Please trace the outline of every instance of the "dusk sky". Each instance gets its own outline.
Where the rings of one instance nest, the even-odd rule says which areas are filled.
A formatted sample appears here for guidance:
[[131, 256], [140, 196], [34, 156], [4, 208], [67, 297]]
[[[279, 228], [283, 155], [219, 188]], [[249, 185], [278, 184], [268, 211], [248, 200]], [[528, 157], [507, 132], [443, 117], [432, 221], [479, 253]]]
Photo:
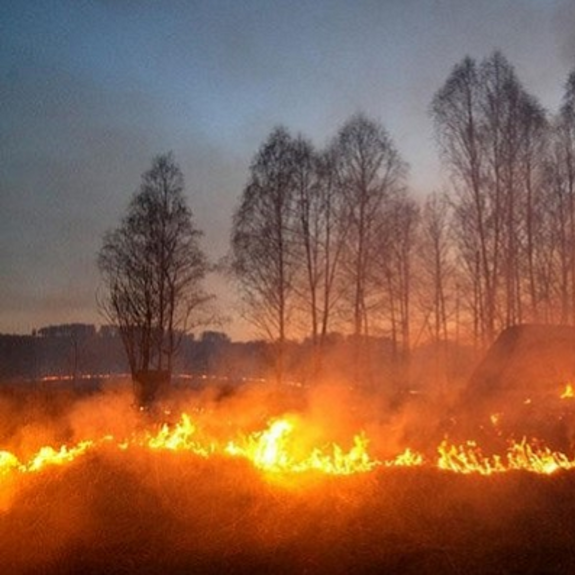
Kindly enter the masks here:
[[[550, 111], [557, 110], [568, 73], [575, 67], [575, 1], [569, 0], [387, 0], [264, 1], [0, 0], [0, 333], [26, 333], [50, 323], [85, 322], [101, 324], [95, 298], [99, 277], [95, 259], [105, 231], [116, 226], [154, 155], [172, 150], [186, 177], [187, 196], [198, 227], [204, 231], [203, 246], [213, 261], [227, 254], [231, 216], [247, 178], [250, 160], [274, 126], [282, 123], [294, 133], [303, 132], [320, 147], [328, 142], [347, 118], [360, 111], [384, 124], [410, 168], [410, 187], [419, 198], [443, 185], [428, 112], [430, 101], [455, 64], [468, 54], [480, 60], [499, 48], [514, 66], [523, 85]], [[233, 316], [234, 298], [221, 279], [212, 278], [209, 287], [221, 296], [222, 313]], [[246, 335], [240, 321], [223, 327], [235, 338]]]

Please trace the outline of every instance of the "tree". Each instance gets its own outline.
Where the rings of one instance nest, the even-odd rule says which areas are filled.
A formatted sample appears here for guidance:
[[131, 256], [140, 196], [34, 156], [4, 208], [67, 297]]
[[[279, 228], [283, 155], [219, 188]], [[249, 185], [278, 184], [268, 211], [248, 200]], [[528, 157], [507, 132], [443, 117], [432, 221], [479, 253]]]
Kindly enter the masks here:
[[405, 189], [406, 164], [402, 160], [391, 139], [383, 127], [362, 115], [355, 115], [339, 131], [334, 147], [337, 184], [344, 203], [343, 225], [347, 226], [345, 253], [345, 269], [346, 281], [351, 288], [349, 292], [353, 320], [353, 332], [356, 337], [368, 334], [370, 299], [380, 290], [372, 275], [378, 256], [380, 235], [385, 227], [389, 206]]
[[351, 316], [353, 338], [355, 342], [355, 364], [357, 380], [370, 376], [360, 373], [360, 364], [365, 366], [369, 375], [369, 359], [361, 356], [368, 349], [363, 344], [370, 334], [371, 324], [382, 304], [381, 276], [377, 272], [382, 250], [382, 238], [390, 238], [389, 232], [393, 225], [393, 206], [405, 196], [407, 166], [403, 161], [384, 127], [360, 114], [349, 119], [340, 130], [333, 145], [334, 166], [337, 190], [342, 205], [338, 223], [345, 231], [342, 235], [345, 239], [341, 255], [340, 278], [346, 289], [343, 297]]
[[418, 251], [418, 269], [421, 282], [420, 303], [425, 319], [425, 323], [434, 342], [445, 342], [448, 337], [448, 301], [453, 273], [452, 248], [449, 226], [451, 214], [447, 195], [434, 192], [427, 197], [422, 210]]
[[[448, 363], [448, 323], [453, 311], [456, 311], [456, 298], [455, 269], [452, 240], [450, 227], [451, 219], [451, 208], [448, 197], [444, 193], [432, 192], [426, 199], [422, 208], [417, 245], [417, 271], [419, 304], [423, 317], [425, 327], [435, 347], [434, 360], [435, 380], [445, 382]], [[455, 333], [458, 333], [457, 317], [455, 317]]]
[[277, 380], [281, 382], [284, 375], [285, 348], [290, 314], [293, 310], [294, 278], [299, 265], [296, 235], [295, 198], [295, 148], [293, 139], [285, 128], [279, 127], [274, 129], [257, 153], [250, 168], [249, 181], [243, 191], [240, 204], [234, 214], [232, 226], [232, 270], [239, 283], [246, 309], [246, 317], [275, 344], [275, 367]]
[[324, 349], [334, 313], [341, 298], [341, 284], [339, 275], [341, 256], [347, 229], [341, 192], [335, 184], [334, 155], [331, 150], [317, 153], [310, 142], [299, 136], [294, 143], [295, 161], [294, 165], [295, 207], [295, 233], [296, 249], [301, 255], [301, 265], [296, 275], [295, 292], [302, 305], [304, 324], [308, 330], [312, 349], [311, 373], [314, 380], [321, 377]]
[[556, 206], [555, 231], [557, 249], [559, 260], [558, 278], [561, 306], [560, 322], [575, 324], [575, 251], [574, 247], [575, 243], [575, 71], [569, 75], [566, 85], [562, 105], [554, 124], [550, 172], [552, 204]]
[[203, 291], [202, 282], [209, 268], [206, 258], [199, 245], [200, 231], [194, 226], [192, 213], [185, 200], [183, 174], [170, 152], [155, 158], [150, 169], [143, 174], [140, 186], [130, 201], [126, 214], [117, 228], [105, 234], [98, 259], [105, 290], [99, 304], [105, 316], [118, 327], [127, 355], [133, 379], [143, 386], [144, 401], [153, 399], [155, 378], [145, 374], [162, 374], [169, 379], [173, 366], [173, 360], [182, 336], [198, 323], [210, 297]]
[[454, 216], [459, 250], [473, 289], [472, 310], [475, 338], [484, 344], [491, 343], [497, 330], [522, 321], [524, 317], [534, 314], [525, 312], [525, 292], [530, 289], [534, 302], [536, 288], [524, 280], [525, 273], [534, 273], [534, 210], [537, 178], [542, 168], [540, 153], [545, 132], [545, 115], [537, 101], [523, 89], [513, 68], [501, 53], [496, 52], [479, 64], [467, 57], [456, 66], [441, 89], [436, 93], [432, 103], [432, 113], [443, 158], [450, 169], [456, 194]]
[[524, 274], [526, 278], [528, 309], [527, 319], [538, 322], [544, 319], [549, 319], [548, 310], [542, 309], [542, 303], [549, 308], [549, 298], [544, 295], [548, 290], [549, 278], [549, 230], [546, 224], [549, 219], [550, 206], [546, 205], [548, 198], [546, 192], [546, 177], [549, 153], [549, 134], [550, 128], [544, 110], [533, 98], [526, 97], [521, 108], [521, 130], [522, 146], [520, 156], [520, 165], [521, 181], [524, 191], [524, 254]]
[[412, 268], [420, 215], [418, 207], [412, 198], [400, 196], [391, 202], [386, 220], [386, 229], [380, 234], [378, 267], [382, 272], [382, 283], [385, 287], [387, 304], [386, 309], [389, 315], [389, 319], [394, 357], [402, 363], [408, 359], [410, 344], [411, 297], [413, 289], [413, 272]]

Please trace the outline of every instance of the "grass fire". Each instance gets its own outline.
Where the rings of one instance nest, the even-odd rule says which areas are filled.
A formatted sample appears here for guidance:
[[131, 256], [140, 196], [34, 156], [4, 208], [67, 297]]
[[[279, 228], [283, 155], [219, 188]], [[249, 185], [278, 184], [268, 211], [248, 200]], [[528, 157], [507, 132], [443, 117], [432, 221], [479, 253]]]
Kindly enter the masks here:
[[86, 454], [106, 447], [128, 453], [134, 449], [146, 449], [158, 452], [182, 452], [202, 458], [242, 458], [267, 476], [312, 473], [331, 475], [348, 475], [371, 472], [380, 467], [428, 467], [456, 473], [488, 475], [518, 470], [541, 474], [551, 474], [561, 470], [569, 470], [575, 467], [575, 458], [558, 451], [553, 451], [534, 438], [530, 443], [524, 437], [520, 442], [510, 441], [504, 454], [484, 455], [478, 443], [470, 439], [463, 445], [452, 444], [445, 438], [437, 447], [435, 457], [427, 457], [409, 447], [391, 459], [380, 460], [371, 456], [368, 451], [369, 440], [363, 432], [353, 436], [349, 451], [334, 443], [318, 447], [310, 447], [296, 435], [306, 431], [302, 420], [295, 422], [293, 416], [272, 420], [265, 429], [247, 434], [238, 434], [235, 439], [220, 439], [200, 433], [188, 414], [182, 412], [181, 419], [174, 425], [163, 424], [157, 433], [141, 432], [122, 438], [106, 435], [99, 438], [83, 440], [74, 445], [62, 445], [58, 448], [48, 445], [40, 447], [27, 461], [21, 462], [15, 454], [9, 451], [0, 451], [0, 476], [6, 477], [12, 473], [28, 474], [43, 471], [46, 467], [67, 465]]
[[[267, 382], [246, 383], [230, 393], [216, 383], [174, 389], [153, 412], [135, 409], [129, 380], [110, 380], [94, 393], [74, 393], [72, 382], [49, 382], [50, 389], [3, 392], [0, 399], [0, 565], [1, 573], [346, 573], [353, 572], [454, 573], [569, 572], [575, 567], [573, 518], [574, 514], [575, 456], [569, 434], [525, 435], [512, 409], [532, 409], [538, 398], [527, 405], [521, 400], [480, 417], [473, 427], [445, 423], [466, 416], [460, 403], [430, 405], [421, 399], [388, 406], [379, 395], [332, 384], [312, 388], [280, 386]], [[563, 384], [556, 387], [555, 400], [562, 410], [571, 409]], [[557, 411], [553, 417], [564, 418], [566, 411]]]

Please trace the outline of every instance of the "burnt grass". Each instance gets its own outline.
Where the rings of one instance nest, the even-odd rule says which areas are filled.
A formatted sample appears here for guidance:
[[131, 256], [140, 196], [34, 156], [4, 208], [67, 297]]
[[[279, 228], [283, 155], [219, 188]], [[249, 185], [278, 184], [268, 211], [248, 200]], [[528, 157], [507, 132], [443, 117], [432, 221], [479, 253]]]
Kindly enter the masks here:
[[245, 461], [213, 458], [206, 460], [187, 453], [162, 453], [131, 449], [126, 453], [110, 448], [92, 452], [63, 467], [52, 467], [36, 474], [13, 476], [0, 482], [0, 574], [193, 573], [569, 573], [575, 572], [575, 473], [562, 472], [547, 478], [519, 471], [487, 477], [458, 475], [431, 469], [380, 469], [368, 474], [345, 477], [305, 476], [286, 478], [267, 478]]

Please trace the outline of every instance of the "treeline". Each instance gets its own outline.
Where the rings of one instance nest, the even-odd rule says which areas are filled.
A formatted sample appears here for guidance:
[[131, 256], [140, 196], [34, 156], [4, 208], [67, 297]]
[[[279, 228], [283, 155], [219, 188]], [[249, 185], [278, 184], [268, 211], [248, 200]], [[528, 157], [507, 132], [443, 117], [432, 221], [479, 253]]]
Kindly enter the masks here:
[[[65, 380], [88, 391], [96, 389], [109, 377], [124, 377], [130, 373], [129, 365], [118, 329], [111, 326], [101, 326], [98, 330], [93, 324], [60, 324], [35, 330], [31, 335], [0, 334], [0, 384], [24, 382], [45, 382], [49, 389]], [[241, 342], [233, 341], [223, 332], [206, 330], [195, 336], [191, 334], [182, 335], [179, 351], [174, 361], [172, 383], [186, 387], [196, 387], [211, 383], [222, 389], [256, 381], [272, 382], [274, 378], [276, 351], [275, 342], [259, 340]], [[400, 379], [396, 373], [391, 339], [382, 337], [368, 337], [361, 344], [369, 358], [370, 373], [364, 370], [366, 377], [362, 384], [364, 390], [380, 390], [391, 398], [402, 396], [411, 389], [445, 394], [449, 389], [463, 385], [475, 358], [471, 349], [462, 346], [449, 348], [453, 360], [448, 367], [438, 362], [437, 348], [432, 345], [421, 346], [412, 352], [411, 379]], [[321, 374], [330, 382], [350, 383], [357, 373], [353, 353], [356, 346], [354, 336], [332, 333], [325, 338], [323, 351], [326, 361]], [[318, 383], [313, 368], [314, 345], [309, 338], [302, 341], [289, 340], [285, 343], [283, 383], [289, 386], [308, 386]]]
[[[90, 378], [98, 379], [110, 375], [124, 375], [130, 372], [119, 328], [105, 324], [98, 328], [91, 324], [74, 323], [47, 326], [33, 331], [32, 335], [18, 335], [0, 334], [0, 381], [56, 379], [80, 380]], [[228, 378], [233, 376], [251, 378], [260, 377], [269, 372], [267, 365], [269, 355], [263, 342], [233, 343], [225, 333], [205, 330], [197, 338], [192, 334], [182, 334], [180, 349], [174, 371], [176, 376], [192, 376], [200, 379], [205, 376]]]
[[331, 330], [354, 335], [357, 378], [370, 360], [362, 344], [370, 337], [385, 337], [390, 341], [392, 361], [408, 366], [410, 350], [422, 342], [468, 341], [480, 348], [490, 344], [501, 329], [526, 322], [575, 324], [575, 71], [568, 78], [561, 107], [555, 115], [547, 112], [522, 84], [513, 67], [499, 51], [480, 61], [467, 57], [457, 64], [431, 101], [430, 110], [443, 166], [451, 177], [448, 189], [434, 191], [422, 201], [416, 200], [407, 188], [408, 168], [383, 125], [360, 114], [347, 121], [325, 148], [319, 149], [303, 135], [293, 136], [284, 126], [274, 129], [256, 153], [233, 222], [231, 268], [241, 287], [245, 314], [276, 345], [276, 373], [280, 380], [284, 369], [286, 341], [295, 337], [308, 337], [314, 349], [315, 370], [320, 374], [324, 360], [323, 347]]
[[105, 325], [98, 330], [94, 325], [75, 323], [49, 326], [36, 330], [30, 335], [20, 335], [0, 334], [0, 382], [26, 379], [35, 380], [47, 377], [63, 377], [72, 379], [88, 375], [117, 374], [127, 372], [127, 366], [124, 352], [116, 329]]

